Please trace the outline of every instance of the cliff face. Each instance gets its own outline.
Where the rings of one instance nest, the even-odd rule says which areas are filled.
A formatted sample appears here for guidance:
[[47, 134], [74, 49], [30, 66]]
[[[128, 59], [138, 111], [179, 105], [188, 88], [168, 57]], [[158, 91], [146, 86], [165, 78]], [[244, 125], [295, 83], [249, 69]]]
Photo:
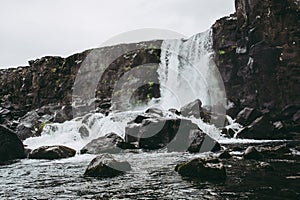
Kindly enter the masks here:
[[300, 92], [299, 82], [300, 78], [300, 27], [299, 2], [292, 0], [236, 0], [236, 13], [229, 17], [225, 17], [217, 21], [213, 26], [213, 37], [214, 43], [213, 47], [216, 53], [215, 60], [224, 81], [227, 94], [227, 97], [237, 104], [241, 103], [241, 107], [248, 106], [260, 109], [267, 109], [271, 111], [279, 111], [286, 106], [292, 104], [299, 104], [300, 100], [299, 96]]
[[[107, 59], [119, 52], [127, 52], [112, 62], [106, 69], [101, 78], [95, 94], [100, 100], [99, 104], [104, 103], [100, 101], [111, 96], [112, 90], [116, 81], [120, 77], [127, 71], [134, 67], [148, 63], [159, 63], [160, 57], [160, 51], [161, 41], [151, 41], [149, 42], [143, 42], [135, 44], [124, 44], [96, 49], [86, 51], [66, 58], [56, 57], [45, 57], [33, 61], [29, 61], [30, 66], [11, 69], [4, 69], [0, 70], [0, 107], [7, 108], [11, 110], [15, 110], [14, 115], [19, 116], [24, 115], [27, 111], [47, 105], [52, 103], [66, 105], [71, 103], [72, 99], [72, 90], [76, 76], [81, 64], [90, 52], [94, 51], [104, 55]], [[145, 88], [147, 94], [151, 92], [151, 96], [159, 96], [159, 91], [156, 86], [149, 89]], [[86, 84], [87, 80], [84, 80], [78, 84]], [[145, 97], [141, 94], [137, 94], [141, 98]], [[153, 47], [153, 50], [148, 46]], [[153, 77], [157, 78], [157, 75]]]

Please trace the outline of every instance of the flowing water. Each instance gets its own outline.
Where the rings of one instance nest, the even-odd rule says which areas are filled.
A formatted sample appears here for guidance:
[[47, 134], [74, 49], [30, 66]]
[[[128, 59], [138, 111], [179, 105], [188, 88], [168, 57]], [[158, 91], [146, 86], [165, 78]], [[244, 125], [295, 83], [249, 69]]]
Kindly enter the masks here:
[[[0, 166], [0, 199], [224, 199], [245, 199], [249, 196], [259, 195], [263, 198], [269, 195], [256, 190], [255, 183], [251, 182], [252, 178], [259, 175], [251, 176], [247, 179], [238, 178], [256, 163], [250, 162], [245, 166], [237, 165], [238, 158], [226, 164], [226, 168], [229, 169], [228, 178], [224, 183], [201, 182], [182, 178], [173, 170], [176, 164], [194, 157], [205, 156], [206, 154], [192, 155], [188, 153], [169, 153], [163, 150], [146, 152], [138, 151], [116, 154], [117, 159], [128, 161], [134, 169], [122, 176], [104, 179], [90, 178], [83, 177], [84, 170], [95, 155], [77, 155], [73, 158], [50, 161], [46, 160], [34, 160], [24, 159], [8, 165]], [[218, 103], [224, 104], [225, 96], [223, 85], [212, 61], [211, 32], [208, 31], [194, 36], [188, 40], [167, 40], [162, 43], [161, 63], [158, 71], [161, 88], [161, 97], [155, 106], [166, 110], [170, 108], [177, 108], [198, 98], [206, 105], [212, 105]], [[123, 137], [126, 124], [147, 108], [139, 109], [141, 110], [121, 112], [112, 112], [107, 116], [97, 113], [92, 113], [61, 124], [52, 124], [46, 125], [40, 137], [26, 139], [23, 143], [32, 149], [45, 145], [61, 144], [79, 150], [90, 141], [112, 131]], [[225, 145], [236, 143], [242, 143], [257, 142], [250, 140], [229, 140], [221, 137], [219, 129], [198, 119], [191, 119], [205, 132]], [[283, 194], [275, 189], [279, 187], [277, 183], [270, 183], [268, 178], [258, 181], [262, 185], [266, 184], [267, 190], [272, 193], [277, 192], [279, 196]], [[279, 184], [286, 184], [285, 192], [290, 192], [292, 197], [299, 194], [293, 190], [296, 186], [293, 181], [283, 181], [279, 178]], [[78, 132], [81, 127], [88, 129], [89, 135], [84, 137]], [[295, 168], [299, 167], [299, 162], [291, 162], [290, 166]], [[169, 112], [165, 112], [165, 117], [171, 118], [175, 117]], [[231, 126], [237, 129], [240, 126], [231, 121]]]

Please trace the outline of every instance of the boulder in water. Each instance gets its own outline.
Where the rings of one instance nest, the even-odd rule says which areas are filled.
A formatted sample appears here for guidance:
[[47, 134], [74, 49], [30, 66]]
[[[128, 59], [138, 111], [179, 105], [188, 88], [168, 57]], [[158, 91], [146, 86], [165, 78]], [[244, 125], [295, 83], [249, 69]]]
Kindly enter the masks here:
[[115, 133], [110, 133], [98, 138], [93, 140], [83, 147], [80, 151], [80, 153], [84, 154], [85, 153], [93, 154], [108, 153], [118, 153], [123, 149], [134, 148], [134, 146], [132, 146], [129, 144], [126, 145], [124, 141], [120, 136]]
[[179, 128], [181, 121], [180, 119], [166, 119], [161, 118], [157, 119], [148, 119], [146, 120], [140, 125], [138, 135], [139, 136], [138, 145], [140, 148], [147, 149], [159, 149], [165, 147], [175, 136]]
[[[167, 145], [168, 150], [175, 151], [186, 151], [186, 150], [191, 153], [197, 153], [210, 152], [208, 151], [215, 152], [221, 150], [221, 147], [219, 143], [215, 140], [199, 129], [192, 129], [188, 126], [189, 124], [186, 127], [180, 130], [179, 131], [171, 143]], [[183, 131], [183, 133], [180, 132]]]
[[293, 115], [293, 119], [292, 119], [295, 123], [300, 124], [300, 109]]
[[174, 114], [179, 115], [181, 114], [181, 112], [174, 108], [170, 108], [168, 111]]
[[162, 117], [163, 115], [163, 111], [157, 108], [153, 107], [154, 108], [150, 108], [145, 111], [145, 113], [156, 115]]
[[31, 159], [46, 159], [51, 160], [56, 159], [67, 158], [75, 156], [76, 152], [76, 150], [70, 148], [65, 146], [59, 145], [56, 145], [52, 146], [43, 146], [33, 150], [29, 155], [28, 157]]
[[257, 169], [265, 171], [274, 171], [274, 169], [270, 163], [264, 162], [259, 162], [256, 166]]
[[245, 108], [241, 111], [238, 113], [237, 117], [236, 122], [244, 126], [248, 126], [249, 125], [256, 119], [262, 115], [262, 113], [257, 110], [253, 108], [245, 107], [247, 108]]
[[266, 116], [263, 116], [258, 118], [248, 126], [243, 129], [237, 133], [237, 138], [252, 139], [273, 139], [274, 135], [273, 134], [274, 128], [272, 123], [268, 120]]
[[89, 132], [88, 128], [84, 125], [83, 125], [79, 128], [78, 132], [80, 133], [81, 138], [85, 138], [89, 137]]
[[228, 152], [230, 151], [226, 150], [222, 152], [218, 157], [220, 159], [227, 159], [232, 158], [232, 155]]
[[20, 119], [20, 123], [18, 125], [16, 129], [16, 133], [21, 140], [24, 140], [31, 137], [35, 137], [40, 136], [40, 132], [38, 131], [37, 131], [41, 122], [39, 122], [40, 117], [37, 112], [33, 111], [32, 111], [30, 112], [29, 112], [24, 116]]
[[129, 163], [125, 161], [122, 162], [115, 160], [113, 156], [108, 154], [102, 154], [100, 155], [99, 155], [91, 161], [86, 170], [84, 174], [84, 176], [93, 177], [100, 177], [104, 178], [109, 177], [114, 177], [125, 173], [126, 172], [131, 170], [131, 167]]
[[59, 110], [55, 113], [53, 122], [62, 123], [68, 120], [74, 119], [73, 118], [73, 112], [72, 108], [73, 109], [71, 105], [66, 105], [62, 107], [61, 110]]
[[183, 106], [180, 110], [180, 111], [183, 116], [188, 116], [186, 117], [193, 116], [197, 118], [200, 118], [200, 112], [202, 109], [202, 104], [201, 100], [197, 99], [196, 100]]
[[172, 119], [160, 118], [156, 118], [152, 119], [146, 119], [140, 124], [130, 124], [126, 127], [125, 134], [125, 141], [130, 143], [131, 142], [137, 142], [139, 148], [148, 149], [152, 150], [166, 147], [170, 151], [188, 151], [192, 153], [204, 152], [211, 151], [216, 151], [220, 150], [220, 146], [218, 142], [217, 142], [209, 136], [199, 129], [197, 125], [186, 119], [182, 119], [176, 118]]
[[235, 131], [231, 128], [223, 128], [221, 132], [222, 135], [229, 138], [233, 138], [235, 134]]
[[9, 129], [4, 126], [0, 125], [0, 163], [3, 162], [10, 160], [16, 159], [25, 158], [24, 146], [18, 137], [13, 131]]
[[226, 178], [226, 171], [224, 165], [220, 163], [218, 159], [205, 159], [197, 158], [188, 162], [182, 163], [184, 164], [179, 164], [175, 167], [175, 171], [177, 171], [181, 176], [193, 178], [197, 178], [202, 180], [215, 181], [224, 181]]
[[289, 105], [288, 105], [281, 110], [280, 115], [280, 119], [288, 120], [293, 118], [293, 114], [294, 115], [299, 111], [300, 107], [300, 105], [296, 104], [291, 104]]

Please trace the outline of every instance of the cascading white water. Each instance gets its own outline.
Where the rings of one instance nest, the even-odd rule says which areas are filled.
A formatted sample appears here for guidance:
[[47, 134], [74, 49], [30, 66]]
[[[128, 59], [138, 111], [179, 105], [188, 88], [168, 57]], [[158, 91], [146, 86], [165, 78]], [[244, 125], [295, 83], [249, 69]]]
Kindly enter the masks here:
[[[161, 88], [161, 98], [154, 106], [163, 108], [161, 110], [167, 110], [170, 108], [179, 108], [185, 104], [193, 101], [199, 98], [205, 105], [213, 105], [221, 99], [225, 99], [224, 94], [220, 88], [220, 79], [214, 68], [215, 66], [212, 60], [213, 52], [212, 47], [211, 30], [198, 34], [187, 40], [165, 40], [162, 45], [161, 62], [158, 71]], [[79, 150], [90, 141], [113, 131], [123, 137], [125, 132], [125, 128], [128, 122], [132, 120], [139, 114], [143, 112], [148, 107], [146, 106], [143, 108], [139, 107], [140, 111], [112, 112], [108, 117], [101, 114], [91, 114], [68, 121], [61, 124], [52, 124], [45, 126], [41, 136], [27, 139], [24, 143], [33, 149], [44, 145], [51, 145], [62, 144], [73, 148]], [[192, 118], [192, 121], [197, 124], [205, 132], [218, 140], [220, 134], [218, 129], [211, 125], [205, 124], [199, 119]], [[82, 137], [78, 130], [83, 126], [88, 130], [89, 134], [87, 137]]]
[[225, 99], [225, 93], [221, 93], [220, 84], [221, 80], [215, 70], [216, 68], [212, 59], [213, 57], [211, 30], [206, 31], [206, 32], [195, 35], [187, 40], [165, 40], [162, 45], [161, 62], [158, 72], [161, 86], [161, 106], [163, 109], [174, 108], [179, 108], [184, 105], [197, 99], [201, 100], [204, 105], [212, 105], [221, 99]]

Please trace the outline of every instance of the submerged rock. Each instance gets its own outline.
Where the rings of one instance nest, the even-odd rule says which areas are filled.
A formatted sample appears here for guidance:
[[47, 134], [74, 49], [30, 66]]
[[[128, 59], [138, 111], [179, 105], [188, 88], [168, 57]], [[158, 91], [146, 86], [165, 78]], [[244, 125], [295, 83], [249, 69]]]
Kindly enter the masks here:
[[218, 159], [207, 159], [207, 160], [199, 158], [197, 158], [183, 164], [179, 164], [175, 167], [175, 171], [177, 171], [181, 176], [193, 178], [197, 178], [202, 180], [217, 181], [222, 181], [226, 179], [226, 171], [224, 165], [220, 163]]
[[126, 161], [122, 162], [115, 160], [113, 156], [108, 154], [102, 154], [93, 159], [88, 166], [85, 172], [84, 171], [84, 176], [93, 177], [104, 177], [102, 178], [108, 177], [112, 177], [120, 175], [125, 173], [126, 172], [131, 170], [131, 168], [130, 164]]
[[93, 140], [83, 147], [80, 151], [81, 154], [87, 153], [91, 154], [110, 153], [118, 153], [123, 149], [133, 149], [136, 147], [135, 146], [125, 143], [123, 139], [115, 133], [110, 133], [98, 138]]
[[0, 125], [0, 163], [3, 162], [10, 160], [24, 158], [25, 156], [24, 147], [21, 141], [18, 137], [13, 131], [9, 129], [4, 126]]
[[274, 170], [273, 166], [269, 163], [265, 162], [259, 162], [256, 166], [257, 169], [267, 171], [274, 171]]
[[75, 156], [76, 152], [76, 150], [70, 148], [65, 146], [59, 145], [56, 145], [52, 146], [43, 146], [33, 150], [29, 155], [28, 157], [31, 159], [47, 159], [51, 160], [56, 159], [67, 158]]

